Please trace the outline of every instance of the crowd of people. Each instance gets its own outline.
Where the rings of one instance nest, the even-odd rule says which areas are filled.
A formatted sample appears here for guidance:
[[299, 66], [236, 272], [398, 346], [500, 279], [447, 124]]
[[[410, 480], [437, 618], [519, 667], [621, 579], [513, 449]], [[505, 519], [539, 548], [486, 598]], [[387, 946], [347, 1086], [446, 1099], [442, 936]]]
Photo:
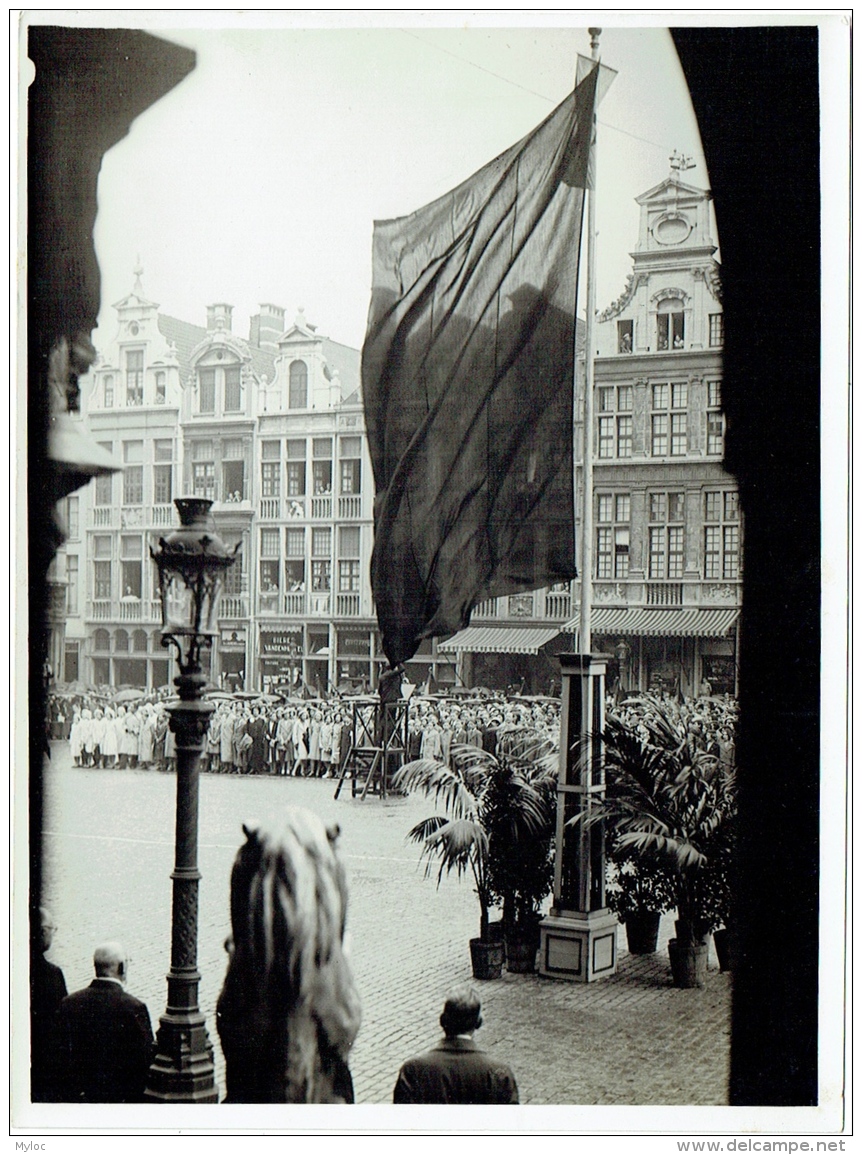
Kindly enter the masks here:
[[[347, 697], [297, 703], [245, 697], [219, 700], [210, 721], [201, 769], [206, 772], [330, 778], [340, 773], [352, 744], [373, 745], [375, 699], [369, 698], [355, 704]], [[68, 739], [74, 766], [101, 768], [175, 769], [176, 749], [165, 696], [153, 695], [135, 702], [115, 703], [85, 696], [73, 702], [52, 702], [51, 735]], [[527, 727], [556, 744], [559, 740], [560, 699], [493, 695], [475, 696], [413, 696], [408, 703], [405, 760], [426, 758], [448, 763], [453, 745], [470, 744], [495, 753], [499, 734]], [[681, 718], [705, 749], [733, 762], [738, 708], [732, 697], [687, 698], [666, 694], [660, 697], [664, 707]], [[644, 720], [653, 697], [633, 694], [621, 699], [609, 693], [605, 711], [647, 736]]]
[[646, 695], [631, 697], [618, 702], [609, 698], [606, 708], [609, 715], [624, 723], [640, 735], [645, 742], [649, 739], [649, 732], [646, 725], [655, 702], [660, 702], [663, 710], [682, 724], [700, 749], [719, 758], [731, 765], [735, 764], [735, 749], [738, 720], [738, 701], [730, 696], [715, 696], [687, 699], [668, 694], [658, 697]]
[[[345, 763], [354, 735], [358, 745], [373, 743], [375, 700], [365, 699], [355, 705], [347, 698], [292, 703], [244, 698], [219, 700], [210, 721], [201, 767], [204, 772], [312, 777], [334, 777]], [[51, 706], [51, 737], [68, 739], [75, 767], [174, 770], [177, 751], [165, 697], [153, 696], [134, 702], [112, 704], [103, 698], [85, 695], [73, 701], [55, 699]], [[526, 700], [495, 695], [478, 697], [413, 697], [408, 705], [405, 759], [425, 758], [448, 762], [452, 745], [468, 743], [495, 752], [498, 733], [529, 727], [557, 742], [559, 727], [559, 701], [554, 699]]]

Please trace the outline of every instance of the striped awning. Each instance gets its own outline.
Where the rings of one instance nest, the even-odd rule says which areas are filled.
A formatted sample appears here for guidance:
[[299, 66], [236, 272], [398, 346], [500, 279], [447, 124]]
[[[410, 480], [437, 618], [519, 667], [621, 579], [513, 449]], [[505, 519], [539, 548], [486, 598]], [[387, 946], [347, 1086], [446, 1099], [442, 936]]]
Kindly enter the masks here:
[[507, 653], [536, 654], [542, 646], [560, 634], [561, 630], [558, 626], [550, 627], [503, 627], [469, 626], [438, 646], [438, 652]]
[[[625, 608], [595, 607], [592, 612], [591, 629], [593, 634], [612, 634], [650, 636], [722, 637], [728, 635], [737, 622], [740, 613], [739, 609], [671, 608], [630, 607]], [[577, 632], [579, 625], [579, 614], [564, 625], [564, 632]]]

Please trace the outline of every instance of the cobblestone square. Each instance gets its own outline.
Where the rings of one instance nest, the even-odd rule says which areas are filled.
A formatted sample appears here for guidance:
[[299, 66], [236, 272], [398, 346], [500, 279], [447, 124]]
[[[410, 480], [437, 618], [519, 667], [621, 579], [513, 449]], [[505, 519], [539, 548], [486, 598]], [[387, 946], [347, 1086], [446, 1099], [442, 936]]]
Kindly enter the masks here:
[[[213, 1015], [226, 964], [223, 943], [229, 932], [229, 875], [245, 820], [265, 817], [284, 804], [306, 806], [341, 827], [341, 849], [350, 880], [348, 924], [354, 970], [363, 1005], [363, 1021], [351, 1060], [357, 1104], [389, 1104], [400, 1063], [439, 1038], [437, 1022], [445, 991], [452, 983], [471, 979], [468, 939], [478, 933], [479, 907], [470, 885], [446, 878], [438, 890], [419, 864], [417, 848], [404, 840], [409, 828], [433, 809], [421, 798], [352, 799], [348, 782], [336, 801], [333, 780], [205, 775], [201, 777], [199, 855], [201, 873], [199, 948], [202, 1005], [215, 1051], [217, 1080], [223, 1093], [223, 1065]], [[504, 972], [502, 980], [479, 983], [485, 1023], [476, 1040], [513, 1066], [523, 1104], [725, 1105], [729, 1054], [730, 979], [712, 959], [705, 991], [673, 989], [665, 946], [673, 921], [666, 915], [658, 953], [643, 957], [628, 956], [620, 929], [620, 967], [615, 977], [587, 986]], [[62, 966], [70, 992], [90, 983], [92, 948], [102, 939], [120, 939], [131, 957], [129, 989], [148, 1004], [155, 1029], [164, 1009], [169, 962], [171, 884], [176, 778], [153, 771], [74, 769], [65, 743], [54, 743], [46, 774], [45, 896], [59, 928], [49, 957]]]

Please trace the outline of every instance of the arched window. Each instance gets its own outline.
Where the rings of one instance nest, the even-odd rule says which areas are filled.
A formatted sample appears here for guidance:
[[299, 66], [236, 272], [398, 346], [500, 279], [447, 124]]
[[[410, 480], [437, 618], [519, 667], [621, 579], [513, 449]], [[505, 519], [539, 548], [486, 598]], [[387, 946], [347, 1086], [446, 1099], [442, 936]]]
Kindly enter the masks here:
[[290, 365], [289, 376], [289, 409], [307, 408], [307, 397], [308, 375], [307, 367], [304, 362], [297, 360]]
[[93, 635], [93, 650], [107, 652], [110, 648], [110, 637], [109, 632], [105, 629], [96, 629]]
[[132, 648], [134, 652], [147, 652], [147, 636], [144, 630], [138, 629], [133, 632], [132, 639]]
[[115, 634], [115, 650], [118, 652], [129, 652], [129, 634], [123, 629], [118, 629]]
[[684, 305], [682, 300], [678, 298], [667, 298], [659, 303], [657, 317], [657, 350], [662, 351], [683, 349], [685, 345], [684, 318]]

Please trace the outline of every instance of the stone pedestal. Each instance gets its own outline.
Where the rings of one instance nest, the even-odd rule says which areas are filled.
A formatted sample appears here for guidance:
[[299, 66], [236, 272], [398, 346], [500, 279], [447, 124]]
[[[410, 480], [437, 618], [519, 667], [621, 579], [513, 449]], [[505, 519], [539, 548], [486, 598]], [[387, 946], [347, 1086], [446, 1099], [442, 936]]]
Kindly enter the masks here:
[[605, 873], [604, 830], [601, 822], [591, 824], [585, 820], [604, 796], [605, 785], [603, 755], [599, 736], [604, 728], [604, 685], [608, 655], [561, 654], [562, 696], [559, 773], [557, 795], [556, 853], [553, 907], [540, 926], [539, 974], [580, 982], [590, 982], [614, 973], [617, 965], [616, 932], [618, 921], [605, 904]]
[[540, 927], [539, 973], [545, 976], [580, 982], [590, 982], [616, 972], [617, 963], [617, 916], [605, 910], [581, 915], [562, 917], [551, 915], [544, 919]]

